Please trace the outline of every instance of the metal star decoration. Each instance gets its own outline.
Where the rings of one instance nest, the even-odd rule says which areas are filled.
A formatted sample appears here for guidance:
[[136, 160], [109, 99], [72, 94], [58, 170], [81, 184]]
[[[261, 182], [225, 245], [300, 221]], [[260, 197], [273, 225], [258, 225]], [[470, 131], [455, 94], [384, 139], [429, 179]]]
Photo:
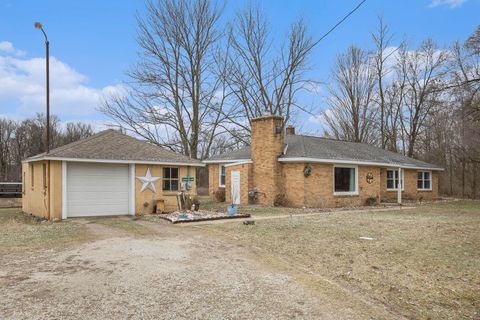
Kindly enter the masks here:
[[153, 177], [151, 174], [150, 168], [148, 168], [145, 176], [143, 177], [139, 176], [135, 177], [143, 183], [142, 187], [140, 191], [141, 192], [145, 191], [147, 188], [156, 193], [155, 182], [159, 180], [161, 178], [159, 177]]

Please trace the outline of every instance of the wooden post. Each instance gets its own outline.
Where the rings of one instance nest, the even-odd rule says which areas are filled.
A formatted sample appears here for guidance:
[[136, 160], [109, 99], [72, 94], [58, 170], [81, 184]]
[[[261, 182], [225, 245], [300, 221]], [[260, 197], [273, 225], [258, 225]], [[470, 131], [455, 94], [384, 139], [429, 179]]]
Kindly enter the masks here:
[[402, 168], [399, 167], [398, 170], [398, 177], [397, 194], [397, 203], [401, 205], [402, 203]]

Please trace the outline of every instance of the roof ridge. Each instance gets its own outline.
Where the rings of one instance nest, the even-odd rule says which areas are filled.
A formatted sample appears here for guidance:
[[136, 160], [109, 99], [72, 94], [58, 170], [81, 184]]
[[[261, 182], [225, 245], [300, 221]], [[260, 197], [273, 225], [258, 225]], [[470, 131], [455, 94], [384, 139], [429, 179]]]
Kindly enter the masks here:
[[301, 134], [297, 134], [297, 136], [312, 138], [314, 138], [326, 140], [342, 142], [345, 142], [359, 144], [370, 145], [372, 145], [364, 142], [358, 142], [341, 139], [325, 137], [316, 136], [312, 135]]
[[143, 143], [149, 146], [160, 149], [164, 152], [172, 154], [172, 155], [185, 157], [186, 159], [193, 160], [197, 160], [199, 159], [194, 159], [190, 157], [185, 155], [182, 153], [178, 153], [171, 150], [167, 149], [162, 146], [151, 142], [152, 141], [146, 140], [141, 140], [129, 135], [122, 132], [116, 132], [128, 138], [137, 142]]
[[112, 132], [116, 132], [118, 130], [112, 129], [106, 129], [86, 138], [75, 141], [72, 142], [62, 146], [53, 149], [48, 153], [51, 154], [60, 151], [64, 151], [69, 149], [72, 147], [77, 146], [77, 145], [91, 140], [102, 136], [108, 133]]

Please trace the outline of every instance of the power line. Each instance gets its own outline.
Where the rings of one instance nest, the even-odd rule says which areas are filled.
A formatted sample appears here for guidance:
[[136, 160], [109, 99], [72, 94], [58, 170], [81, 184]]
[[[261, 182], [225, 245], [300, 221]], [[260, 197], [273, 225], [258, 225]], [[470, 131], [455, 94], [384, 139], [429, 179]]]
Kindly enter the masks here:
[[[368, 0], [361, 0], [357, 5], [332, 27], [323, 35], [308, 48], [305, 52], [309, 52], [311, 50], [319, 43], [331, 33], [338, 27], [346, 20], [365, 3]], [[280, 72], [273, 76], [273, 78], [267, 82], [267, 85], [274, 81], [289, 68], [287, 66]], [[254, 84], [249, 85], [253, 87]]]
[[331, 33], [346, 20], [356, 11], [367, 1], [365, 0], [360, 1], [356, 7], [355, 7], [348, 13], [321, 37], [315, 42], [312, 44], [310, 49], [309, 50], [313, 48], [315, 46], [325, 38]]

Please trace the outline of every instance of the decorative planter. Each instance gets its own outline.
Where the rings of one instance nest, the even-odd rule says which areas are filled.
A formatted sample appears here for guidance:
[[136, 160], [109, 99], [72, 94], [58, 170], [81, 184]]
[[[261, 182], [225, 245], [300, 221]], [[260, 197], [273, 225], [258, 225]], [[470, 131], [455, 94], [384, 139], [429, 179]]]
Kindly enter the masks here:
[[233, 205], [227, 207], [227, 212], [229, 216], [233, 216], [237, 214], [237, 207]]

